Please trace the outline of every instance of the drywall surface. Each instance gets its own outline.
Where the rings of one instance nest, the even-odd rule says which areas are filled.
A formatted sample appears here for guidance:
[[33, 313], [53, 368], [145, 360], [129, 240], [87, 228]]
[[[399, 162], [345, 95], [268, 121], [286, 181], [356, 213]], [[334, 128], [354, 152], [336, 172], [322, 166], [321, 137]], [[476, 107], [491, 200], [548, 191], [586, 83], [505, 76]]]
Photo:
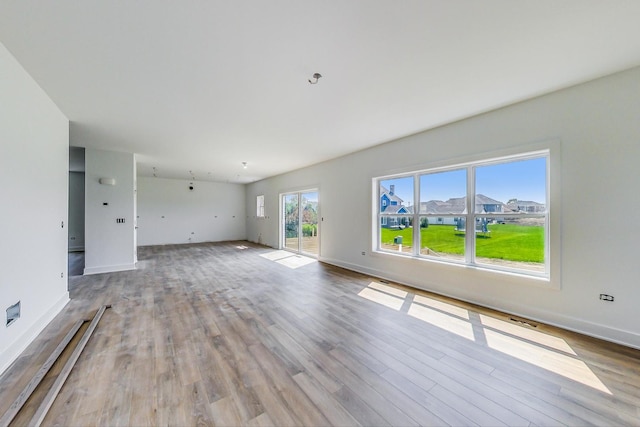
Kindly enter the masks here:
[[[246, 203], [249, 214], [247, 225], [247, 239], [278, 247], [278, 195], [283, 192], [312, 185], [320, 188], [321, 210], [321, 260], [407, 284], [640, 348], [640, 325], [637, 314], [640, 292], [637, 253], [640, 230], [635, 224], [640, 206], [637, 187], [640, 182], [640, 96], [640, 68], [630, 70], [385, 144], [327, 162], [248, 185]], [[378, 176], [491, 157], [526, 150], [548, 144], [552, 149], [551, 192], [551, 240], [552, 284], [502, 273], [372, 252], [372, 179]], [[267, 219], [257, 219], [252, 211], [257, 194], [265, 194]], [[599, 301], [600, 292], [615, 296], [615, 302]]]
[[[85, 156], [85, 274], [91, 274], [135, 269], [135, 219], [134, 198], [135, 158], [134, 154], [92, 149], [86, 148]], [[115, 178], [115, 185], [104, 185], [99, 182], [100, 178]], [[119, 223], [116, 219], [123, 219], [124, 223]]]
[[[68, 152], [69, 131], [68, 120], [8, 51], [0, 43], [0, 158], [0, 198], [2, 205], [0, 212], [0, 233], [2, 240], [0, 247], [0, 261], [2, 266], [0, 276], [0, 372], [5, 370], [68, 301], [67, 282], [67, 230]], [[21, 301], [21, 317], [6, 328], [6, 308]]]
[[84, 246], [85, 209], [85, 172], [69, 172], [69, 224], [68, 228], [69, 246], [69, 251], [84, 251]]
[[[245, 185], [233, 184], [142, 177], [138, 177], [138, 246], [218, 241], [241, 240], [246, 238], [245, 227], [246, 223], [245, 212]], [[188, 189], [192, 186], [193, 190]]]

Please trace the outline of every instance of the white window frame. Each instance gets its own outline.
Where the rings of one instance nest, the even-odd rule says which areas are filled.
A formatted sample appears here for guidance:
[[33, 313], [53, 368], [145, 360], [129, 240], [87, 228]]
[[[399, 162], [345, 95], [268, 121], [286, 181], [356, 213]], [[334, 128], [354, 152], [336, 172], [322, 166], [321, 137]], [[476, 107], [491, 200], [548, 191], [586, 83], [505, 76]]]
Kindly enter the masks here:
[[[559, 254], [552, 251], [552, 246], [559, 253], [559, 233], [559, 220], [552, 216], [551, 170], [559, 171], [560, 151], [556, 145], [545, 144], [544, 148], [528, 151], [448, 165], [440, 165], [427, 169], [377, 177], [373, 178], [375, 219], [375, 226], [372, 250], [376, 253], [408, 257], [448, 264], [458, 265], [503, 273], [513, 274], [541, 279], [551, 283], [551, 271], [559, 275]], [[545, 245], [544, 250], [544, 272], [538, 272], [515, 267], [489, 264], [477, 261], [475, 255], [475, 233], [466, 233], [464, 261], [438, 258], [420, 254], [420, 217], [434, 218], [444, 216], [440, 214], [420, 214], [420, 176], [425, 174], [443, 172], [460, 169], [467, 169], [466, 201], [467, 205], [466, 214], [444, 215], [465, 218], [466, 224], [475, 224], [476, 218], [520, 217], [525, 218], [537, 217], [544, 218]], [[530, 159], [546, 157], [546, 213], [537, 212], [505, 215], [504, 213], [475, 213], [475, 168]], [[383, 180], [413, 176], [414, 194], [414, 213], [402, 215], [395, 214], [394, 216], [411, 216], [414, 226], [413, 239], [414, 243], [411, 253], [392, 251], [381, 247], [381, 218], [387, 215], [381, 211], [379, 188]], [[559, 203], [554, 203], [554, 216], [559, 210]], [[551, 234], [552, 222], [556, 225], [554, 235]], [[559, 177], [555, 177], [554, 186], [559, 186]], [[553, 287], [559, 288], [559, 284], [554, 284]]]

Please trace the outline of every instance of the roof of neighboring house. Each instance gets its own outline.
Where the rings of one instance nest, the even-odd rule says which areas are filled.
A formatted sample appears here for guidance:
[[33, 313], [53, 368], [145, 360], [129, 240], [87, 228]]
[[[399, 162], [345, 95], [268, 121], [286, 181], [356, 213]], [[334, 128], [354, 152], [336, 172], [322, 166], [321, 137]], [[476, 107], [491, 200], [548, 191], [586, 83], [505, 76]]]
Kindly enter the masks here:
[[413, 213], [407, 208], [411, 208], [409, 207], [398, 205], [391, 205], [385, 208], [384, 213], [387, 214], [395, 214], [399, 212], [400, 210], [404, 210], [406, 212], [400, 212], [403, 213]]
[[390, 194], [390, 193], [389, 189], [388, 189], [382, 185], [380, 185], [380, 197], [381, 197], [386, 194], [389, 199], [393, 201], [397, 201], [400, 205], [401, 204], [403, 203], [403, 199], [394, 194]]
[[[434, 214], [466, 214], [466, 195], [465, 197], [451, 198], [448, 201], [432, 200], [420, 203], [420, 209], [421, 213]], [[476, 194], [476, 206], [493, 205], [499, 205], [503, 206], [503, 211], [507, 212], [512, 210], [503, 203], [482, 194]]]
[[480, 204], [485, 205], [490, 204], [503, 205], [503, 203], [501, 202], [486, 196], [482, 194], [477, 194], [476, 197], [476, 204]]
[[437, 214], [458, 214], [465, 213], [466, 207], [463, 199], [463, 203], [454, 203], [450, 203], [453, 199], [448, 200], [450, 201], [445, 202], [437, 200], [432, 200], [420, 203], [420, 210], [422, 213]]

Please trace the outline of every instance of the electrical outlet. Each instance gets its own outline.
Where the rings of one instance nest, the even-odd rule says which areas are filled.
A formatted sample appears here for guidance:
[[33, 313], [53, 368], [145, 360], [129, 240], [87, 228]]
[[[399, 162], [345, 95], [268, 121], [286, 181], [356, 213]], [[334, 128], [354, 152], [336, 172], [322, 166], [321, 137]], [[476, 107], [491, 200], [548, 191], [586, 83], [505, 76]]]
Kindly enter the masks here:
[[605, 301], [609, 302], [613, 302], [614, 300], [614, 296], [606, 294], [600, 294], [599, 299]]
[[367, 254], [365, 253], [367, 252], [363, 251], [362, 250], [361, 255], [365, 256]]

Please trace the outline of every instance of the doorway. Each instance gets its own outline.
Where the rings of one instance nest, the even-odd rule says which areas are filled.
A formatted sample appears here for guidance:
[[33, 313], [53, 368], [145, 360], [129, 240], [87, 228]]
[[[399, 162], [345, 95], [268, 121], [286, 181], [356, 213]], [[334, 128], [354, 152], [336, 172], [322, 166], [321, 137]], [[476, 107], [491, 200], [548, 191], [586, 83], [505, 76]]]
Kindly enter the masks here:
[[68, 218], [67, 222], [68, 238], [68, 276], [79, 276], [83, 275], [85, 266], [85, 241], [85, 149], [81, 147], [69, 147], [69, 169]]
[[314, 189], [300, 192], [286, 193], [281, 196], [282, 208], [282, 219], [281, 248], [295, 252], [316, 257], [320, 254], [320, 244], [318, 214], [319, 212], [319, 202], [318, 191]]

